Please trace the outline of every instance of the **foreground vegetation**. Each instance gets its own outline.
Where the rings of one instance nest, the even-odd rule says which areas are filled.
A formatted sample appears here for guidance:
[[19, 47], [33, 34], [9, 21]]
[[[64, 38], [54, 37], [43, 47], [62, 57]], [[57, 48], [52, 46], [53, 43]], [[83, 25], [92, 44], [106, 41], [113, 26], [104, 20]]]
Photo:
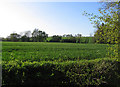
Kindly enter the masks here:
[[3, 61], [3, 85], [19, 86], [40, 86], [44, 87], [48, 86], [53, 87], [88, 87], [92, 85], [96, 86], [105, 87], [119, 87], [119, 83], [118, 83], [120, 80], [119, 76], [120, 76], [118, 72], [119, 72], [117, 68], [119, 63], [117, 62], [113, 59], [96, 59], [94, 60], [76, 61], [68, 61], [62, 62], [50, 61], [46, 61], [36, 62], [38, 61], [30, 62], [27, 61], [23, 62], [18, 60], [6, 62], [7, 61]]
[[120, 66], [118, 62], [113, 58], [111, 59], [106, 56], [107, 51], [106, 49], [107, 45], [103, 44], [92, 44], [64, 43], [58, 43], [28, 42], [2, 42], [3, 47], [2, 48], [2, 68], [3, 76], [2, 83], [3, 81], [3, 86], [32, 86], [40, 86], [44, 87], [48, 86], [53, 87], [86, 87], [93, 86], [104, 87], [102, 86], [108, 87], [106, 86], [113, 87], [119, 87], [119, 83], [118, 82], [120, 79], [119, 71], [118, 66]]

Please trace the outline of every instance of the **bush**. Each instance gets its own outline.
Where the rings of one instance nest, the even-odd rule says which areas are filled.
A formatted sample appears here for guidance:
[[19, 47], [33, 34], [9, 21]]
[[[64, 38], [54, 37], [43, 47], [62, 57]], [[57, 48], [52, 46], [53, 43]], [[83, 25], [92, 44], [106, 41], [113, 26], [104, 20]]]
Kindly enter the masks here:
[[62, 39], [61, 42], [74, 43], [76, 43], [76, 38], [74, 37], [69, 37], [71, 38]]
[[3, 68], [2, 73], [3, 71], [3, 78], [2, 83], [3, 81], [3, 86], [22, 86], [40, 86], [44, 87], [48, 86], [53, 87], [78, 87], [88, 87], [91, 85], [103, 87], [101, 85], [105, 84], [106, 85], [112, 85], [112, 87], [119, 85], [118, 81], [120, 81], [120, 74], [117, 72], [120, 72], [119, 68], [118, 70], [118, 64], [120, 67], [120, 63], [111, 59], [103, 59], [105, 60], [99, 59], [94, 59], [96, 60], [70, 61], [66, 61], [62, 62], [58, 61], [51, 61], [31, 62], [27, 62], [29, 61], [24, 62], [16, 60], [7, 62], [3, 61], [2, 68]]
[[59, 41], [63, 38], [61, 36], [55, 35], [51, 37], [53, 38], [48, 42], [61, 42]]

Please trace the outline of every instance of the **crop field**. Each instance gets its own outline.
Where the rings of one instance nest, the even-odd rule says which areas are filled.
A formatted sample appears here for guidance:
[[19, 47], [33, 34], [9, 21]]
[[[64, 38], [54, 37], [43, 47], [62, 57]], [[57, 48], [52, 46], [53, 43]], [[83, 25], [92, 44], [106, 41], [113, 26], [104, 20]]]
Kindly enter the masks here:
[[2, 85], [5, 86], [15, 86], [20, 87], [22, 86], [27, 87], [31, 87], [35, 86], [42, 87], [82, 87], [96, 86], [101, 87], [119, 87], [118, 81], [120, 80], [120, 76], [119, 71], [117, 67], [120, 66], [120, 64], [113, 58], [108, 58], [106, 54], [107, 54], [107, 47], [109, 47], [105, 44], [90, 44], [70, 43], [62, 43], [34, 42], [2, 42]]
[[2, 45], [3, 46], [2, 49], [2, 60], [4, 61], [8, 61], [15, 58], [15, 59], [31, 61], [39, 61], [46, 60], [44, 61], [51, 60], [62, 60], [60, 61], [65, 60], [77, 60], [86, 59], [90, 60], [91, 59], [102, 58], [106, 57], [107, 52], [106, 47], [107, 49], [107, 45], [103, 44], [86, 44], [64, 43], [55, 43], [33, 42], [3, 42]]

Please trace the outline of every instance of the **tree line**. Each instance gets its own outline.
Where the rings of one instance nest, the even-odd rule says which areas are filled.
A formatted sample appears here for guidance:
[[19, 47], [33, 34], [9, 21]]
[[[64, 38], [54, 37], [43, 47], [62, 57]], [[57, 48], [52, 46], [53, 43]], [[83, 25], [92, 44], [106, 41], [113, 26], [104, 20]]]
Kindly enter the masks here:
[[70, 43], [91, 43], [95, 42], [93, 37], [82, 37], [82, 34], [77, 34], [73, 36], [72, 34], [64, 34], [63, 36], [57, 35], [55, 35], [48, 37], [48, 34], [45, 32], [38, 29], [34, 29], [32, 33], [30, 32], [32, 31], [26, 31], [20, 34], [16, 33], [12, 33], [8, 36], [6, 38], [2, 38], [2, 41], [6, 41], [17, 42], [61, 42], [65, 43], [63, 42]]
[[32, 31], [27, 31], [23, 33], [25, 34], [21, 34], [21, 35], [17, 33], [11, 33], [8, 37], [4, 38], [2, 38], [2, 41], [7, 41], [20, 42], [44, 42], [48, 36], [48, 34], [45, 34], [47, 33], [38, 29], [34, 29], [32, 33], [30, 32]]
[[105, 41], [102, 35], [101, 34], [101, 33], [104, 34], [100, 27], [104, 26], [104, 23], [101, 23], [103, 24], [97, 27], [97, 30], [92, 38], [92, 36], [87, 37], [83, 37], [82, 34], [77, 34], [73, 36], [72, 34], [65, 34], [62, 36], [58, 35], [54, 35], [50, 37], [47, 36], [49, 35], [45, 32], [38, 29], [34, 29], [32, 33], [30, 32], [32, 31], [26, 31], [21, 34], [15, 33], [11, 33], [8, 37], [4, 38], [2, 38], [2, 41], [6, 41], [17, 42], [55, 42], [70, 43], [101, 43], [105, 44], [108, 43], [106, 38], [106, 40]]

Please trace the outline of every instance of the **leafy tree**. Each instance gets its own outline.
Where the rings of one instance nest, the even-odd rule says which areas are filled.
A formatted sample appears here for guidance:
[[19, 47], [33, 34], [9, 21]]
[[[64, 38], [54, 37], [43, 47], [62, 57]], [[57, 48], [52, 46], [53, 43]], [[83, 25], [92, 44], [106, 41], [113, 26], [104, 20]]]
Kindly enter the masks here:
[[[98, 29], [95, 34], [95, 38], [98, 38], [99, 35], [99, 39], [96, 39], [97, 42], [106, 42], [111, 44], [115, 44], [111, 46], [110, 44], [109, 46], [109, 50], [110, 50], [115, 53], [113, 54], [110, 52], [108, 52], [108, 55], [111, 57], [118, 57], [118, 43], [120, 42], [119, 40], [120, 23], [119, 19], [120, 11], [120, 2], [101, 2], [103, 6], [101, 7], [103, 8], [99, 8], [99, 13], [100, 11], [101, 16], [90, 14], [89, 14], [85, 12], [84, 15], [89, 17], [90, 21], [93, 21], [91, 22], [95, 25], [94, 26], [98, 28]], [[104, 24], [104, 25], [101, 24], [105, 23]]]
[[35, 42], [40, 42], [45, 41], [48, 36], [49, 35], [44, 32], [37, 29], [34, 29], [33, 33], [32, 34], [32, 41]]
[[95, 41], [97, 43], [107, 43], [106, 39], [104, 39], [103, 35], [105, 35], [104, 30], [103, 31], [104, 27], [103, 29], [104, 23], [100, 24], [102, 25], [97, 25], [97, 30], [94, 35]]
[[24, 42], [29, 42], [30, 41], [31, 31], [26, 31], [22, 37], [21, 36], [21, 41]]
[[32, 34], [32, 40], [33, 42], [37, 42], [37, 39], [39, 38], [37, 38], [39, 34], [38, 35], [39, 30], [38, 29], [34, 29], [33, 33]]
[[30, 40], [30, 38], [25, 35], [21, 37], [21, 41], [24, 42], [29, 42]]
[[11, 33], [9, 37], [8, 35], [8, 40], [11, 41], [15, 42], [19, 41], [20, 37], [20, 35], [16, 33]]
[[71, 34], [67, 34], [66, 37], [73, 37], [73, 35]]

